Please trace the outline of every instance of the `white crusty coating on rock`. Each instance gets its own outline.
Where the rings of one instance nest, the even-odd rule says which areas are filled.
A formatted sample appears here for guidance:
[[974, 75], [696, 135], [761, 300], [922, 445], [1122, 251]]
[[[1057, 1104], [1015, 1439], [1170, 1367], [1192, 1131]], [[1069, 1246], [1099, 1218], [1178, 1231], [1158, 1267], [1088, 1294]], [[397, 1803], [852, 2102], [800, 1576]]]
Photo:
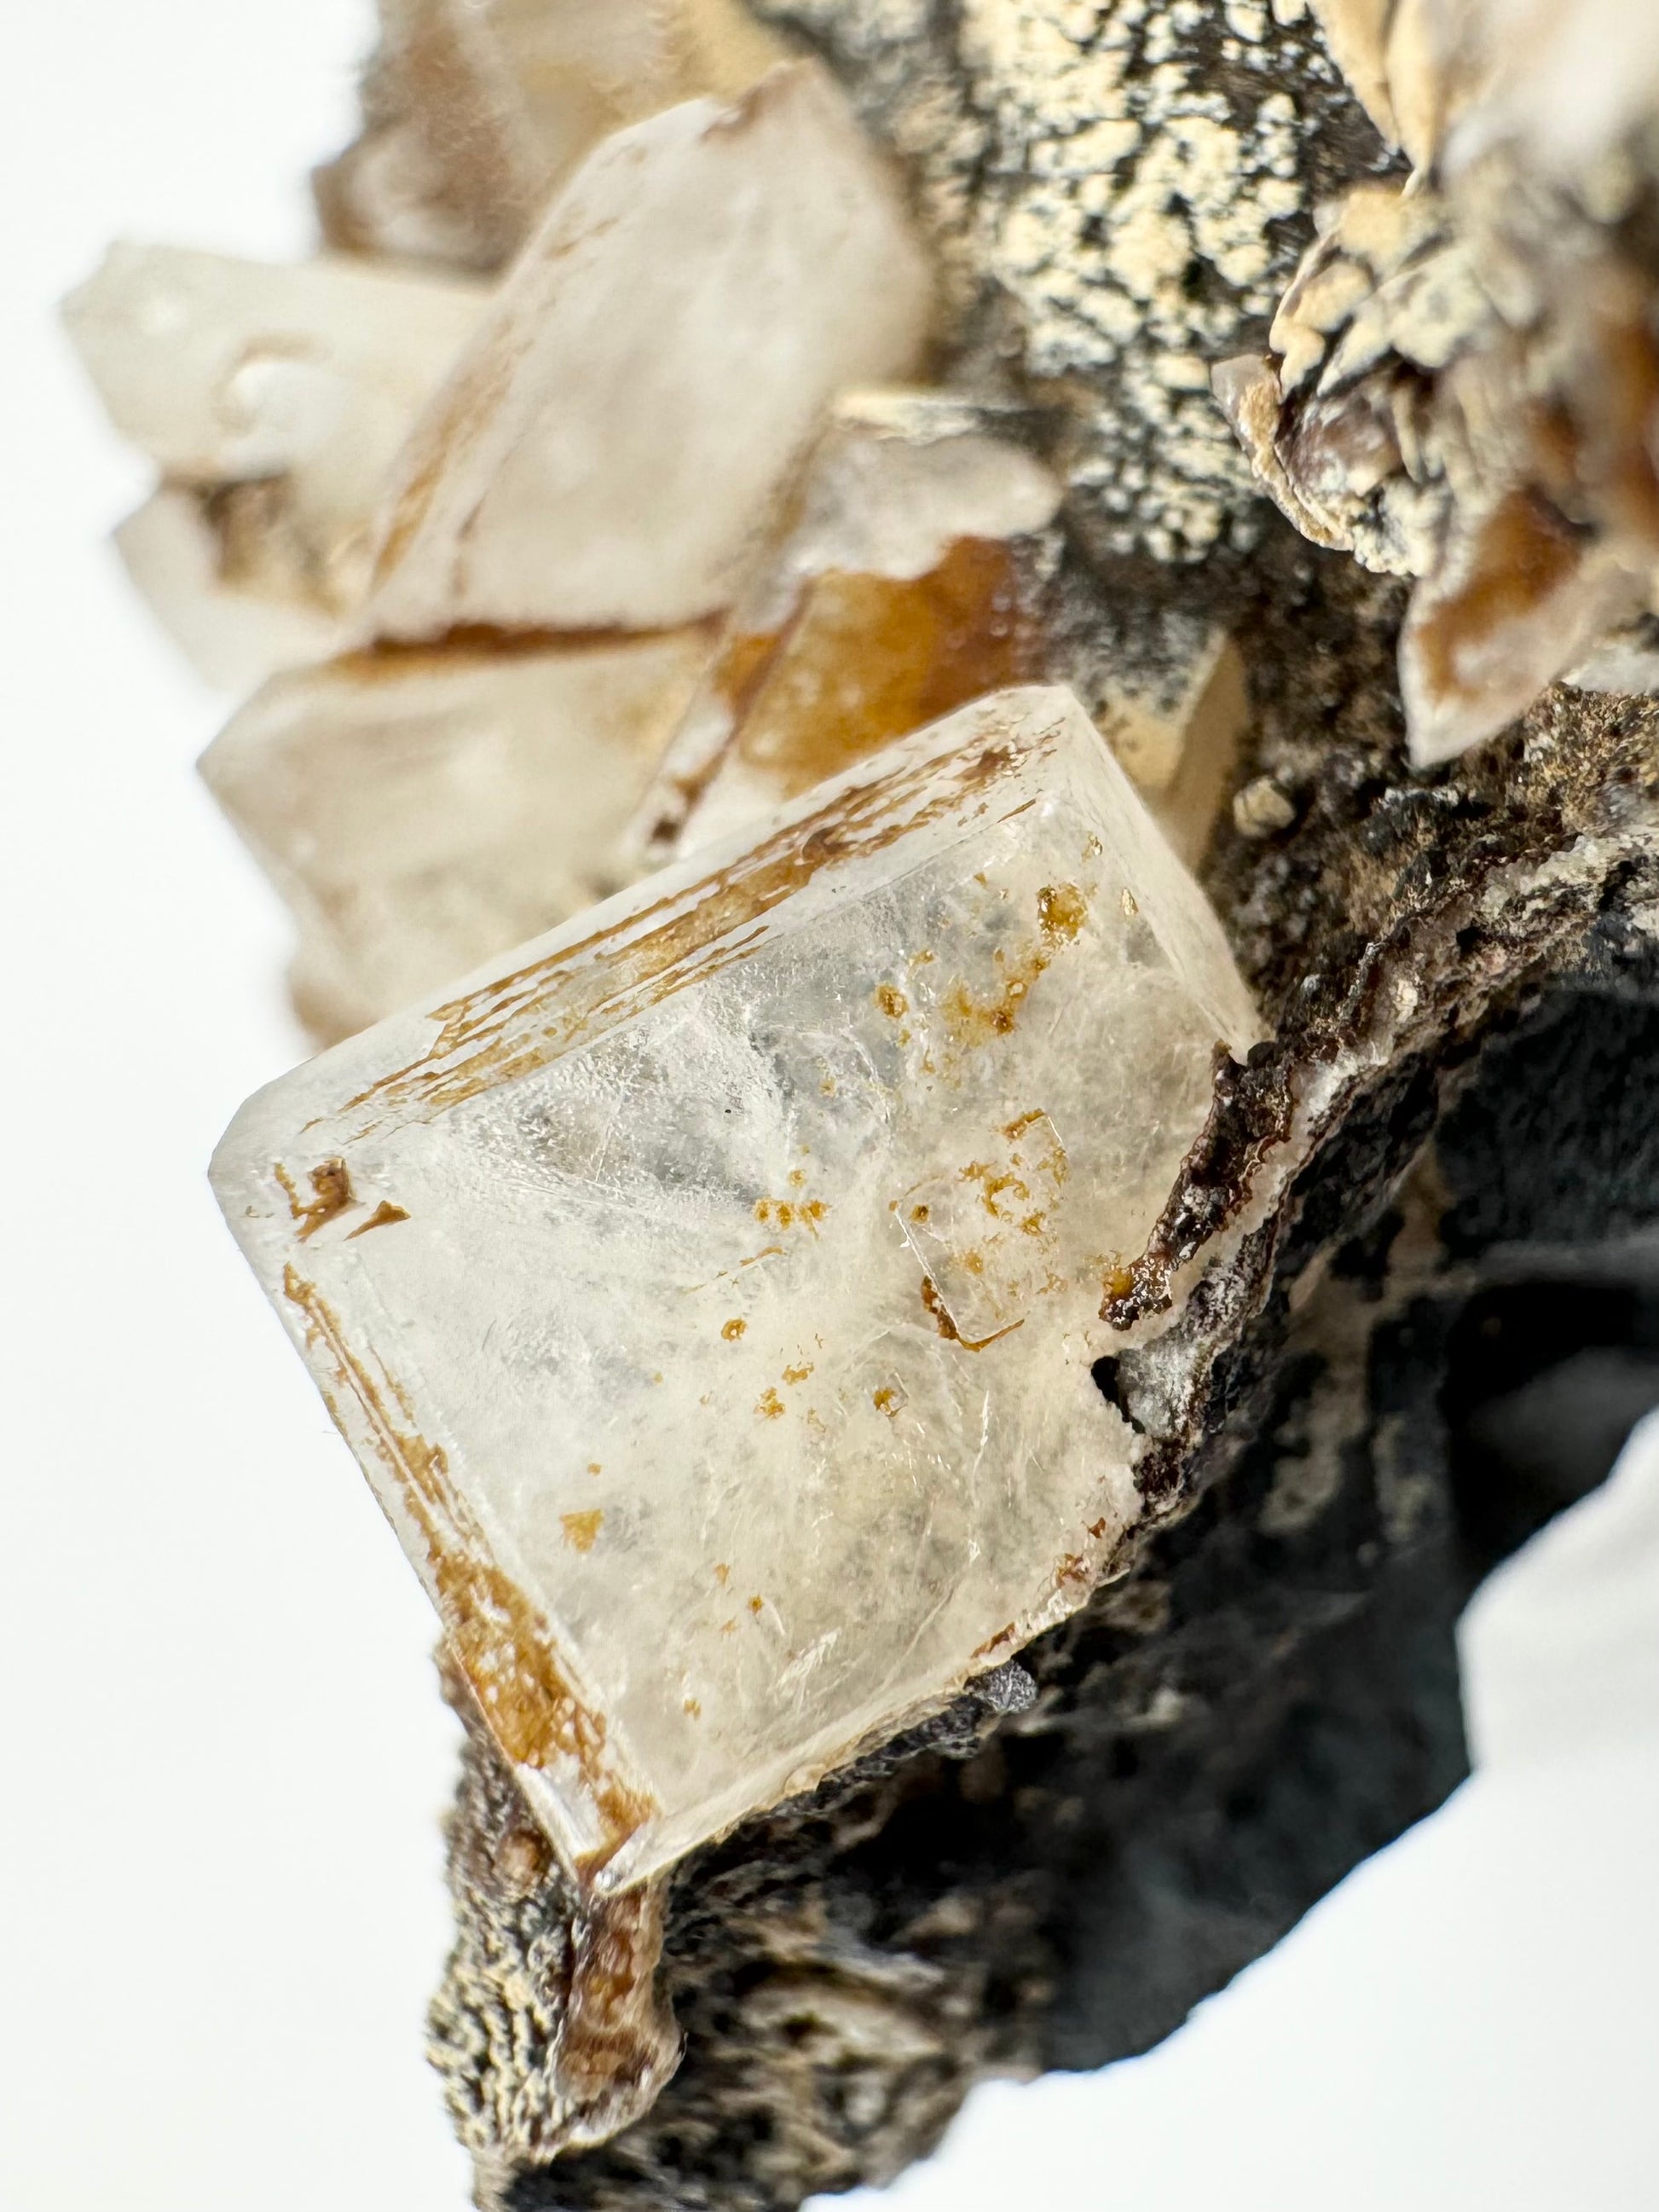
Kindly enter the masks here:
[[1092, 1382], [1090, 1364], [1111, 1341], [1099, 1308], [1146, 1239], [1207, 1109], [1217, 1043], [1247, 1049], [1255, 1021], [1214, 917], [1069, 692], [1004, 692], [897, 745], [778, 817], [762, 840], [664, 873], [270, 1085], [237, 1116], [213, 1168], [226, 1215], [301, 1347], [439, 1608], [454, 1656], [539, 1820], [581, 1880], [615, 1888], [648, 1874], [931, 1707], [1081, 1602], [1138, 1515], [1133, 1437]]
[[763, 16], [822, 38], [860, 94], [860, 108], [915, 170], [920, 211], [943, 253], [954, 304], [969, 323], [985, 312], [1012, 321], [1013, 344], [996, 343], [1039, 388], [1048, 380], [1075, 424], [1063, 451], [1078, 514], [1102, 550], [1194, 559], [1245, 523], [1251, 483], [1208, 392], [1208, 368], [1263, 328], [1305, 239], [1314, 200], [1339, 180], [1319, 143], [1328, 118], [1360, 164], [1382, 151], [1343, 86], [1311, 15], [1255, 0], [1107, 0], [1101, 5], [1054, 5], [1054, 0], [968, 0], [948, 10], [917, 0], [758, 0]]
[[504, 285], [487, 322], [416, 430], [394, 475], [378, 558], [372, 623], [383, 635], [426, 637], [454, 625], [647, 627], [695, 619], [729, 603], [769, 501], [840, 386], [910, 370], [927, 328], [930, 278], [891, 182], [825, 73], [811, 64], [779, 68], [732, 107], [691, 100], [605, 140], [560, 194]]

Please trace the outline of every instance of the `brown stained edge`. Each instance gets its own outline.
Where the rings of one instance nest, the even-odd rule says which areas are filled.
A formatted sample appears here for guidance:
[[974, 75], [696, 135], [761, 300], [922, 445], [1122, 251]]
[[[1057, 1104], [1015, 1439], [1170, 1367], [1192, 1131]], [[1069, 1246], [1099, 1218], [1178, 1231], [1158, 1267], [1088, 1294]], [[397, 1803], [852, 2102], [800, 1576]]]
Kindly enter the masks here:
[[324, 665], [329, 674], [362, 684], [422, 678], [470, 659], [488, 662], [626, 647], [675, 639], [690, 631], [709, 632], [713, 618], [683, 624], [633, 628], [617, 625], [507, 627], [479, 621], [453, 624], [426, 635], [380, 636], [366, 645], [341, 653]]
[[525, 346], [507, 343], [499, 331], [489, 331], [471, 358], [462, 357], [410, 441], [420, 458], [410, 477], [396, 492], [384, 536], [375, 553], [370, 582], [371, 598], [394, 575], [424, 526], [440, 489], [451, 468], [507, 398]]
[[592, 1899], [575, 1922], [567, 2012], [557, 2046], [556, 2069], [560, 2089], [574, 2103], [584, 2105], [640, 2073], [671, 2069], [679, 2048], [672, 2013], [656, 1989], [656, 1970], [662, 1951], [668, 1882], [659, 1878], [614, 1896]]
[[425, 1543], [431, 1582], [446, 1638], [490, 1732], [512, 1765], [540, 1771], [569, 1759], [580, 1767], [605, 1831], [603, 1847], [576, 1870], [586, 1876], [597, 1872], [659, 1810], [653, 1799], [619, 1781], [606, 1760], [606, 1723], [582, 1703], [566, 1676], [547, 1622], [491, 1559], [482, 1532], [449, 1480], [446, 1454], [412, 1431], [410, 1409], [395, 1381], [388, 1382], [394, 1407], [347, 1343], [340, 1322], [318, 1291], [290, 1265], [284, 1269], [283, 1296], [305, 1316], [308, 1348], [327, 1354], [337, 1389], [322, 1386], [331, 1416], [349, 1438], [339, 1395], [355, 1400], [369, 1429], [377, 1454], [395, 1480], [405, 1509]]
[[954, 756], [928, 756], [847, 791], [776, 832], [702, 883], [677, 890], [581, 939], [433, 1011], [440, 1032], [422, 1057], [374, 1080], [328, 1118], [358, 1115], [357, 1136], [407, 1116], [427, 1119], [550, 1064], [584, 1038], [660, 1002], [692, 980], [706, 980], [753, 951], [763, 937], [763, 917], [828, 867], [874, 856], [902, 837], [958, 810], [966, 799], [988, 792], [1028, 749], [989, 735]]
[[933, 1320], [941, 1339], [958, 1344], [966, 1352], [978, 1352], [1001, 1340], [1024, 1326], [1024, 1318], [1010, 1323], [984, 1339], [972, 1340], [962, 1336], [931, 1276], [923, 1275], [921, 1286], [921, 1304]]

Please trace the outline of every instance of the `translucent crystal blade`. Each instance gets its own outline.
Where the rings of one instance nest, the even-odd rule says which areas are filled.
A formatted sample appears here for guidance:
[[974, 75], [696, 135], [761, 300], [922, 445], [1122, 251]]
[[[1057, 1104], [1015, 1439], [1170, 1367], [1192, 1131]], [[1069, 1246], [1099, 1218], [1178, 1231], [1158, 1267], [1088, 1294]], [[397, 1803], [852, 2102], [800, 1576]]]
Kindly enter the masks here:
[[118, 428], [155, 459], [165, 474], [199, 485], [297, 473], [307, 482], [306, 505], [366, 520], [386, 471], [422, 408], [475, 330], [489, 295], [479, 286], [456, 279], [421, 276], [329, 257], [293, 264], [263, 264], [175, 247], [118, 245], [64, 307], [64, 319]]
[[1136, 1511], [1133, 1436], [1091, 1382], [1103, 1295], [1141, 1245], [1206, 1110], [1218, 1042], [1243, 1050], [1255, 1034], [1249, 1005], [1212, 914], [1069, 693], [1013, 690], [964, 710], [810, 794], [759, 839], [658, 876], [472, 978], [430, 1010], [398, 1016], [283, 1079], [244, 1108], [214, 1164], [220, 1200], [434, 1596], [455, 1653], [539, 1818], [573, 1868], [606, 1887], [636, 1880], [926, 1709], [1079, 1602]]
[[613, 891], [630, 877], [617, 854], [618, 837], [707, 654], [704, 634], [690, 629], [641, 637], [507, 649], [456, 647], [354, 654], [273, 678], [234, 716], [202, 761], [205, 781], [292, 906], [301, 932], [295, 991], [308, 1025], [330, 1038], [362, 1028]]
[[924, 335], [930, 279], [891, 183], [826, 76], [803, 64], [776, 70], [733, 106], [695, 100], [613, 135], [598, 147], [557, 198], [511, 272], [486, 325], [418, 427], [398, 465], [384, 525], [372, 616], [381, 635], [420, 638], [455, 624], [647, 627], [694, 619], [729, 604], [769, 501], [840, 386], [908, 370]]

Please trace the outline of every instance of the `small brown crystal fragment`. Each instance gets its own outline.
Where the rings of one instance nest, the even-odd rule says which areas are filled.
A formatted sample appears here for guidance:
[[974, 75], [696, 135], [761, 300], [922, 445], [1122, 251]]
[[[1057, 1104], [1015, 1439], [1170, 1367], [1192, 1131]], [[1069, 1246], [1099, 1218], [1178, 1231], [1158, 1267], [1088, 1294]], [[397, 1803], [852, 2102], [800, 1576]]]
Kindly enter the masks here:
[[1183, 860], [1196, 865], [1219, 806], [1247, 708], [1243, 665], [1222, 624], [1168, 615], [1152, 635], [1103, 655], [1086, 641], [1103, 597], [1099, 583], [1065, 552], [1059, 483], [1030, 449], [1031, 410], [987, 405], [947, 392], [868, 391], [844, 398], [786, 504], [776, 537], [760, 560], [637, 817], [634, 842], [647, 860], [664, 861], [742, 827], [930, 719], [1006, 684], [1042, 678], [1073, 683]]
[[1006, 415], [943, 393], [870, 391], [841, 402], [790, 499], [780, 531], [727, 623], [718, 650], [641, 810], [636, 835], [646, 858], [660, 861], [749, 824], [825, 778], [974, 698], [1048, 672], [1045, 591], [1059, 553], [1053, 525], [1061, 493], [1051, 473], [1012, 436]]

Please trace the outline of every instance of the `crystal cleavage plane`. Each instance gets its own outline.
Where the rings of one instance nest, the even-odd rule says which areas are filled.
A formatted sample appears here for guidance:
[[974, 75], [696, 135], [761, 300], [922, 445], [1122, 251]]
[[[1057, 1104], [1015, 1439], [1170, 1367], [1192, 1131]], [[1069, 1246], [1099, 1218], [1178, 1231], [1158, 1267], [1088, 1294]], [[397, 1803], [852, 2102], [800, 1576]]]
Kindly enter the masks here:
[[573, 1875], [598, 1892], [625, 1888], [933, 1707], [1081, 1603], [1137, 1512], [1134, 1436], [1090, 1373], [1113, 1340], [1099, 1310], [1142, 1245], [1208, 1108], [1218, 1047], [1243, 1056], [1258, 1031], [1214, 915], [1072, 694], [1025, 688], [984, 699], [820, 786], [745, 839], [668, 869], [272, 1084], [242, 1109], [215, 1158], [216, 1193], [436, 1605], [453, 1656], [535, 1814]]

